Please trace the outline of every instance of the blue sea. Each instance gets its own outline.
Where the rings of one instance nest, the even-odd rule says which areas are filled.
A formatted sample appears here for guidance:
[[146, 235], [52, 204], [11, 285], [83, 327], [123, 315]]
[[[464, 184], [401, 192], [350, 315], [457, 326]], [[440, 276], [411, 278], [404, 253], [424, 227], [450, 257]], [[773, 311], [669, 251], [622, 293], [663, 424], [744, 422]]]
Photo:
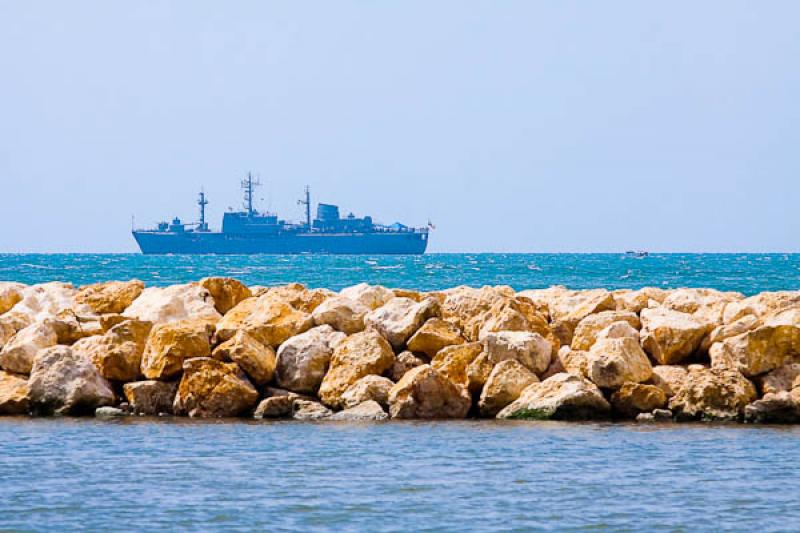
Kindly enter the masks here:
[[271, 285], [293, 282], [336, 290], [361, 282], [382, 284], [390, 287], [435, 290], [460, 285], [506, 284], [518, 289], [540, 288], [558, 284], [574, 288], [638, 288], [643, 286], [672, 287], [709, 287], [752, 294], [764, 290], [800, 289], [800, 254], [653, 254], [644, 258], [629, 257], [623, 254], [431, 254], [420, 256], [309, 256], [148, 256], [133, 254], [0, 254], [0, 280], [36, 283], [58, 280], [80, 285], [101, 281], [138, 278], [150, 285], [165, 285], [196, 280], [206, 276], [233, 276], [248, 284]]
[[[800, 428], [704, 424], [573, 423], [486, 421], [392, 422], [378, 424], [229, 421], [200, 421], [181, 419], [37, 419], [0, 417], [0, 531], [212, 531], [657, 531], [792, 531], [800, 529]], [[460, 285], [506, 284], [522, 289], [561, 284], [576, 288], [617, 288], [703, 286], [752, 294], [764, 290], [800, 289], [800, 254], [654, 255], [639, 260], [619, 254], [556, 255], [434, 254], [420, 257], [254, 256], [167, 257], [131, 255], [0, 255], [0, 279], [34, 283], [58, 280], [81, 284], [114, 279], [138, 278], [152, 285], [179, 283], [210, 275], [234, 276], [250, 284], [270, 285], [298, 281], [313, 287], [341, 288], [361, 281], [428, 290]]]

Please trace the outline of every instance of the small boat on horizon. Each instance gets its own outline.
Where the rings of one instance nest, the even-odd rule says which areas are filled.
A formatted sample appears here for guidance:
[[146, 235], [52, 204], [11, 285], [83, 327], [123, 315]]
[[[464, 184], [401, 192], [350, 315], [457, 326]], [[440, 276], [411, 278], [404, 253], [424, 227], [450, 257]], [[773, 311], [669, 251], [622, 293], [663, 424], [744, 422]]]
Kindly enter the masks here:
[[629, 250], [624, 253], [628, 257], [640, 258], [644, 258], [649, 256], [649, 252], [645, 250]]

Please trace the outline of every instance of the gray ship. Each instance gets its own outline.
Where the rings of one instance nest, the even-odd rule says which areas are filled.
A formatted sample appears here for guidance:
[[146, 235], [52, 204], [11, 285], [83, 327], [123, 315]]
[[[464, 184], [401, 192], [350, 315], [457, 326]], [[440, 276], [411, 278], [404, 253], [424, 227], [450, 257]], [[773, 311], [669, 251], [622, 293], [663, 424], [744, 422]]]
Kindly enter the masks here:
[[293, 223], [279, 219], [277, 214], [256, 211], [252, 196], [259, 183], [249, 174], [242, 182], [245, 198], [243, 211], [224, 213], [221, 231], [211, 231], [206, 221], [205, 212], [208, 201], [203, 191], [199, 196], [200, 222], [184, 223], [177, 217], [170, 223], [161, 221], [155, 229], [132, 230], [132, 234], [144, 254], [374, 254], [424, 254], [428, 244], [429, 227], [415, 228], [396, 223], [387, 226], [376, 224], [369, 215], [358, 219], [352, 214], [341, 218], [338, 205], [318, 203], [315, 219], [311, 218], [311, 192], [306, 186], [304, 198], [298, 202], [305, 207], [305, 222]]

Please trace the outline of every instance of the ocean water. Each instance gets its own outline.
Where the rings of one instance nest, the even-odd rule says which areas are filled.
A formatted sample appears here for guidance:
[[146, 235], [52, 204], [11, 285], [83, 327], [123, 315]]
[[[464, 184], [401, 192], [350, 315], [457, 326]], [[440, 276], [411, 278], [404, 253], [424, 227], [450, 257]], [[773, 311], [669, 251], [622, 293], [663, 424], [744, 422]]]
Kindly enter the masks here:
[[[789, 531], [800, 529], [800, 428], [693, 424], [661, 425], [485, 421], [389, 422], [380, 424], [219, 421], [126, 418], [121, 420], [0, 418], [0, 531], [214, 530], [249, 531], [409, 531], [532, 530], [577, 531], [617, 530], [710, 531], [730, 530]], [[745, 292], [800, 288], [800, 255], [654, 255], [640, 260], [617, 254], [558, 255], [434, 254], [420, 257], [48, 255], [0, 255], [0, 279], [34, 283], [59, 280], [80, 284], [137, 277], [154, 286], [185, 282], [209, 275], [234, 276], [250, 284], [270, 285], [298, 281], [313, 287], [337, 289], [363, 281], [431, 291], [456, 285], [507, 284], [520, 289], [562, 284], [575, 288], [616, 288], [701, 286]]]
[[177, 531], [537, 531], [793, 531], [800, 525], [800, 469], [797, 458], [800, 428], [711, 425], [657, 425], [474, 421], [365, 424], [229, 421], [219, 422], [154, 419], [94, 420], [0, 418], [0, 529], [18, 531], [116, 530]]
[[764, 290], [800, 289], [800, 254], [656, 254], [640, 259], [619, 254], [430, 254], [422, 256], [187, 256], [149, 256], [131, 254], [0, 254], [0, 280], [34, 283], [58, 280], [78, 285], [108, 280], [138, 278], [150, 285], [181, 283], [212, 275], [233, 276], [249, 284], [272, 285], [293, 282], [336, 290], [360, 282], [377, 283], [391, 287], [433, 290], [462, 285], [507, 284], [519, 290], [560, 284], [573, 288], [638, 288], [643, 286], [674, 287], [709, 287], [752, 294]]

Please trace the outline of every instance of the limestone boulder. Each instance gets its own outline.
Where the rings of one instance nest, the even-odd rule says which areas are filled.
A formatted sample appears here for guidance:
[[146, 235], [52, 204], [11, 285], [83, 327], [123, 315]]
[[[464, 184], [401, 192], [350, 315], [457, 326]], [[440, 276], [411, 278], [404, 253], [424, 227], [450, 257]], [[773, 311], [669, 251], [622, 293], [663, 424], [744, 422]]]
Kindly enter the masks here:
[[795, 380], [800, 376], [800, 363], [789, 363], [771, 371], [764, 375], [758, 378], [762, 394], [778, 394], [784, 392], [789, 392], [793, 389]]
[[392, 418], [407, 419], [465, 418], [471, 406], [471, 399], [465, 388], [455, 384], [429, 365], [422, 365], [411, 370], [390, 390], [389, 398], [390, 414]]
[[252, 297], [252, 293], [248, 287], [236, 279], [224, 277], [207, 277], [199, 280], [198, 285], [208, 291], [213, 299], [215, 308], [220, 315], [224, 315], [242, 301], [248, 298]]
[[538, 377], [532, 371], [515, 359], [507, 359], [496, 364], [491, 372], [481, 393], [479, 403], [480, 414], [484, 417], [493, 418], [505, 407], [519, 398], [523, 390], [531, 384], [539, 381]]
[[707, 352], [714, 343], [721, 342], [729, 338], [746, 333], [753, 330], [762, 325], [762, 320], [753, 315], [746, 315], [734, 322], [717, 326], [708, 334], [703, 339], [700, 346], [700, 351]]
[[315, 325], [319, 326], [324, 325], [329, 325], [335, 329], [349, 335], [365, 330], [364, 318], [372, 309], [358, 301], [342, 296], [336, 296], [328, 299], [323, 302], [313, 311], [312, 316]]
[[141, 360], [141, 372], [147, 379], [170, 380], [180, 374], [184, 366], [184, 361], [188, 359], [206, 357], [211, 356], [211, 344], [210, 340], [213, 333], [213, 326], [204, 320], [180, 320], [156, 324], [149, 334]]
[[388, 399], [389, 393], [394, 384], [390, 379], [381, 376], [373, 375], [369, 375], [361, 378], [348, 388], [342, 395], [342, 402], [344, 407], [348, 409], [367, 401], [375, 401], [384, 408], [388, 408]]
[[277, 361], [275, 350], [271, 347], [260, 343], [244, 330], [240, 330], [230, 339], [217, 346], [212, 353], [212, 357], [221, 361], [237, 363], [255, 385], [264, 385], [271, 381], [276, 371]]
[[1, 315], [9, 311], [19, 302], [23, 300], [23, 292], [26, 287], [24, 284], [12, 282], [0, 282], [0, 315]]
[[283, 303], [303, 313], [308, 314], [312, 313], [320, 304], [330, 297], [336, 294], [326, 289], [309, 289], [305, 286], [299, 283], [292, 283], [287, 285], [271, 287], [261, 292], [258, 297], [264, 296], [266, 300]]
[[425, 294], [418, 291], [409, 289], [393, 288], [391, 290], [395, 297], [402, 297], [409, 298], [415, 301], [419, 302], [423, 300], [426, 296]]
[[630, 382], [626, 382], [611, 396], [611, 403], [615, 413], [627, 418], [634, 418], [640, 413], [648, 413], [654, 410], [663, 408], [667, 402], [667, 397], [662, 389], [654, 385]]
[[552, 327], [561, 344], [571, 344], [575, 328], [585, 317], [605, 311], [612, 311], [616, 309], [616, 303], [612, 294], [604, 289], [595, 289], [580, 291], [571, 291], [553, 300], [550, 305], [550, 311]]
[[652, 375], [652, 365], [637, 341], [631, 338], [613, 338], [597, 341], [588, 353], [588, 378], [600, 388], [618, 389], [626, 382], [640, 383], [649, 380]]
[[765, 373], [778, 368], [791, 361], [800, 354], [800, 327], [792, 325], [764, 325], [746, 333], [728, 338], [721, 342], [714, 343], [709, 350], [712, 366], [726, 368], [739, 371], [748, 377]]
[[483, 343], [475, 342], [465, 344], [449, 346], [441, 350], [432, 360], [430, 365], [449, 380], [454, 383], [463, 386], [467, 386], [469, 381], [468, 376], [468, 368], [473, 362], [483, 351]]
[[328, 370], [323, 379], [319, 389], [319, 397], [325, 405], [338, 409], [344, 406], [343, 394], [350, 386], [363, 377], [371, 374], [380, 375], [392, 367], [395, 358], [391, 347], [385, 338], [376, 331], [372, 330], [366, 330], [343, 339], [335, 345]]
[[660, 305], [669, 293], [663, 289], [652, 287], [645, 287], [634, 291], [628, 290], [614, 291], [613, 295], [616, 305], [617, 311], [627, 311], [639, 314], [643, 309]]
[[121, 314], [141, 295], [145, 287], [144, 283], [138, 279], [128, 281], [114, 281], [94, 284], [81, 287], [75, 296], [75, 301], [80, 304], [84, 304], [91, 308], [96, 314]]
[[800, 422], [800, 407], [789, 392], [784, 392], [770, 393], [765, 394], [763, 398], [755, 401], [744, 408], [744, 419], [749, 422], [778, 424], [781, 423], [795, 423]]
[[298, 400], [293, 401], [292, 419], [303, 421], [317, 421], [330, 418], [335, 413], [320, 403], [315, 401], [305, 400]]
[[642, 346], [658, 364], [667, 365], [678, 363], [690, 356], [698, 349], [703, 338], [710, 329], [709, 325], [694, 318], [691, 314], [662, 308], [644, 309], [641, 313], [642, 329], [640, 333]]
[[290, 338], [280, 346], [277, 353], [276, 382], [282, 387], [298, 393], [315, 394], [328, 370], [334, 347], [346, 337], [344, 333], [336, 331], [329, 325], [322, 325]]
[[391, 367], [386, 374], [393, 382], [397, 382], [410, 370], [418, 366], [425, 364], [424, 360], [409, 351], [404, 351], [397, 355]]
[[334, 414], [328, 420], [335, 421], [368, 422], [383, 421], [389, 418], [388, 415], [377, 401], [366, 401], [357, 405]]
[[725, 308], [723, 314], [723, 320], [724, 324], [732, 324], [743, 318], [748, 316], [758, 319], [764, 319], [778, 314], [791, 309], [800, 309], [800, 291], [778, 291], [774, 292], [763, 292], [753, 296], [736, 301], [728, 303]]
[[537, 333], [549, 340], [555, 349], [560, 345], [550, 328], [544, 315], [538, 312], [535, 307], [526, 300], [521, 298], [507, 298], [498, 301], [485, 312], [467, 322], [465, 336], [471, 340], [483, 340], [490, 334], [502, 331], [516, 331]]
[[96, 368], [87, 356], [66, 346], [53, 346], [39, 351], [35, 359], [28, 382], [31, 409], [35, 412], [45, 414], [53, 413], [62, 414], [93, 414], [97, 407], [114, 404], [116, 399], [110, 383], [100, 375]]
[[669, 408], [681, 418], [699, 418], [711, 420], [729, 420], [738, 418], [743, 412], [745, 407], [756, 399], [756, 390], [752, 383], [738, 371], [719, 368], [700, 368], [692, 366], [687, 376], [686, 382], [670, 401]]
[[491, 309], [494, 304], [504, 301], [515, 296], [515, 292], [511, 287], [499, 286], [494, 287], [486, 286], [478, 289], [464, 286], [450, 289], [442, 292], [441, 312], [443, 318], [453, 323], [466, 334], [469, 340], [477, 340], [477, 335], [467, 331], [475, 328], [468, 328], [468, 324]]
[[238, 330], [244, 330], [254, 338], [263, 344], [276, 348], [290, 338], [308, 330], [314, 325], [310, 314], [299, 310], [286, 303], [274, 299], [274, 295], [267, 293], [257, 298], [245, 300], [228, 312], [225, 316], [217, 325], [217, 336], [224, 341], [233, 337]]
[[10, 372], [22, 374], [29, 374], [32, 369], [35, 357], [40, 350], [56, 345], [58, 338], [52, 321], [47, 320], [33, 323], [14, 334], [6, 343], [0, 351], [0, 368]]
[[405, 345], [408, 340], [420, 329], [426, 320], [439, 313], [439, 304], [433, 299], [429, 299], [419, 302], [406, 298], [392, 298], [383, 306], [365, 315], [365, 324], [373, 328], [384, 336], [393, 347], [399, 348]]
[[386, 287], [375, 285], [368, 285], [366, 282], [340, 290], [339, 295], [343, 297], [357, 302], [370, 310], [374, 310], [383, 306], [391, 300], [395, 298], [394, 292]]
[[123, 387], [123, 391], [126, 399], [134, 413], [143, 415], [156, 416], [162, 413], [172, 414], [173, 409], [173, 405], [178, 386], [178, 381], [168, 382], [153, 380], [127, 382]]
[[253, 418], [260, 419], [282, 418], [291, 416], [295, 398], [291, 396], [271, 396], [260, 401], [253, 414]]
[[0, 415], [20, 415], [27, 414], [29, 410], [29, 399], [28, 376], [0, 371]]
[[209, 357], [199, 357], [185, 360], [183, 364], [183, 373], [172, 408], [176, 414], [185, 414], [191, 417], [208, 418], [236, 417], [255, 407], [259, 396], [257, 391], [236, 363], [225, 363]]
[[442, 349], [448, 346], [462, 344], [466, 342], [460, 331], [456, 326], [449, 322], [439, 318], [431, 318], [425, 322], [421, 328], [408, 340], [407, 346], [408, 350], [418, 353], [423, 353], [431, 359]]
[[52, 282], [28, 286], [22, 290], [22, 299], [13, 308], [14, 313], [26, 316], [30, 322], [42, 321], [67, 314], [83, 317], [94, 315], [93, 311], [88, 305], [76, 302], [75, 298], [78, 291], [69, 283]]
[[93, 363], [104, 378], [117, 381], [134, 381], [139, 378], [142, 358], [147, 340], [152, 327], [152, 323], [132, 319], [128, 319], [112, 327], [106, 334], [83, 338], [73, 345], [73, 349], [86, 355]]
[[158, 287], [145, 288], [140, 295], [122, 314], [127, 317], [158, 324], [175, 321], [188, 320], [202, 320], [213, 323], [218, 322], [222, 317], [216, 309], [214, 300], [209, 291], [203, 287], [195, 284], [186, 284], [184, 285], [174, 285], [162, 288]]
[[585, 419], [604, 418], [608, 416], [610, 411], [610, 406], [596, 385], [586, 379], [570, 373], [560, 373], [540, 382], [534, 382], [525, 389], [517, 400], [513, 402], [498, 413], [497, 418], [506, 419]]
[[[589, 353], [586, 351], [574, 350], [569, 346], [562, 346], [557, 355], [557, 358], [560, 364], [561, 372], [571, 373], [578, 376], [588, 378], [589, 374]], [[548, 369], [548, 377], [551, 377], [552, 373]]]
[[716, 326], [722, 324], [724, 310], [728, 304], [742, 300], [744, 295], [734, 292], [724, 292], [713, 289], [703, 288], [682, 288], [670, 291], [662, 303], [663, 308], [690, 314], [698, 321]]
[[681, 388], [686, 383], [688, 375], [688, 371], [686, 367], [677, 365], [657, 365], [653, 367], [653, 374], [651, 378], [650, 383], [660, 388], [665, 394], [669, 398], [673, 397]]
[[[638, 336], [638, 331], [641, 327], [641, 323], [637, 314], [629, 311], [604, 311], [599, 313], [590, 315], [582, 319], [577, 325], [575, 329], [571, 344], [572, 349], [581, 351], [585, 351], [589, 350], [597, 339], [599, 333], [615, 323], [622, 322], [630, 326], [631, 329], [624, 329], [624, 327], [616, 326], [607, 332], [605, 336], [613, 335], [618, 336], [632, 336], [631, 330]], [[621, 335], [619, 330], [623, 330], [624, 335]]]
[[552, 356], [552, 344], [539, 334], [519, 331], [501, 331], [494, 333], [488, 334], [484, 340], [484, 349], [490, 362], [494, 365], [502, 361], [512, 359], [517, 361], [536, 374], [540, 374], [546, 371], [550, 364]]
[[532, 289], [520, 291], [516, 294], [517, 298], [525, 299], [533, 303], [548, 320], [551, 318], [550, 308], [555, 305], [555, 300], [567, 297], [574, 292], [562, 285], [557, 285], [542, 289]]

